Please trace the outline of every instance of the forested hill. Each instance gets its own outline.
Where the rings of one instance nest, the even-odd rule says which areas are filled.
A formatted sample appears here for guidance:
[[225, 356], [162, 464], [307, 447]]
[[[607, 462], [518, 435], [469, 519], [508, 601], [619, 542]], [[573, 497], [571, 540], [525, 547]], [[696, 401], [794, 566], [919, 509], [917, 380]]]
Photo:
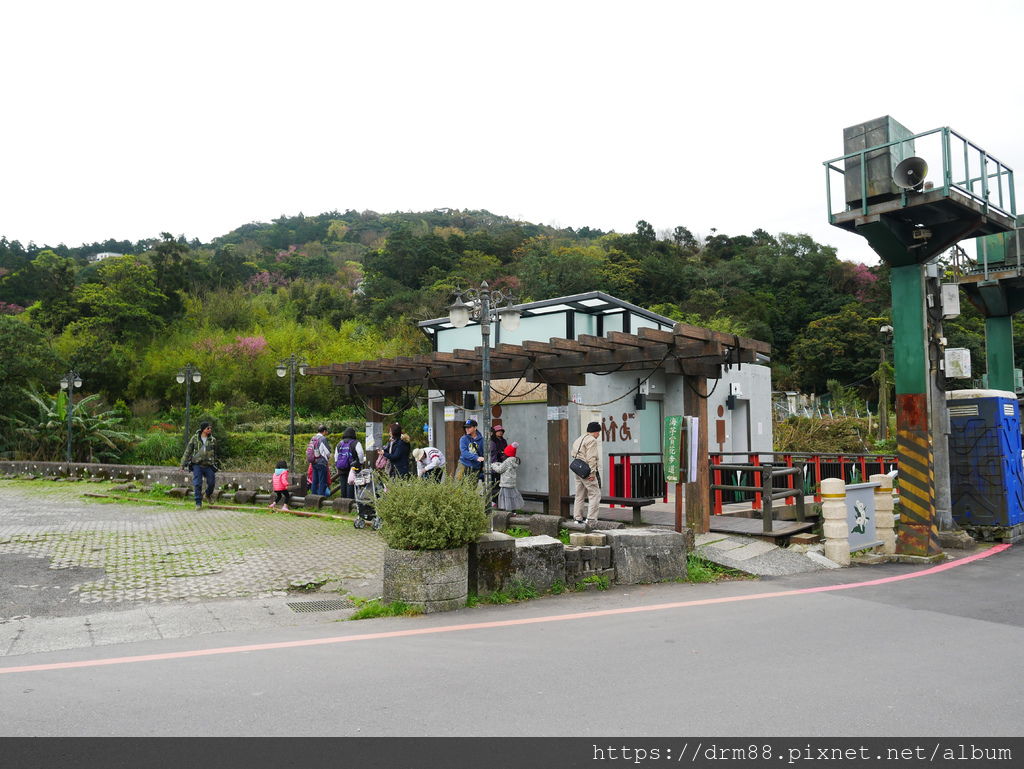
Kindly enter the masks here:
[[[109, 401], [176, 403], [182, 396], [173, 374], [189, 361], [205, 373], [196, 397], [225, 402], [280, 402], [283, 391], [272, 370], [277, 361], [295, 352], [315, 364], [414, 353], [427, 349], [414, 321], [444, 314], [455, 286], [482, 282], [514, 289], [525, 302], [597, 289], [674, 318], [772, 342], [776, 388], [822, 391], [828, 378], [869, 391], [878, 356], [878, 325], [888, 313], [888, 281], [884, 269], [838, 260], [834, 250], [805, 236], [757, 230], [748, 235], [695, 234], [682, 225], [660, 234], [642, 220], [631, 233], [560, 229], [518, 221], [488, 212], [444, 209], [418, 213], [334, 212], [246, 224], [206, 244], [169, 234], [137, 243], [113, 240], [86, 246], [44, 248], [0, 239], [0, 330], [4, 351], [0, 386], [17, 377], [37, 381], [50, 391], [66, 366], [75, 366], [92, 392], [102, 392]], [[301, 395], [305, 406], [330, 408], [338, 397], [325, 381], [310, 382]], [[980, 348], [981, 330], [969, 319], [949, 332], [950, 343]], [[102, 251], [126, 255], [92, 261]]]

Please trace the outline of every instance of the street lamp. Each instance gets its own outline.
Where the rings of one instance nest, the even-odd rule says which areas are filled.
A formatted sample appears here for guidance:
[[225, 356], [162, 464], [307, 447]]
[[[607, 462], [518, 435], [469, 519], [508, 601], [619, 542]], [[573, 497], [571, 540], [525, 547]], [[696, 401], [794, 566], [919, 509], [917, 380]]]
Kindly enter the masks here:
[[60, 380], [60, 386], [62, 390], [66, 390], [68, 394], [67, 411], [67, 437], [66, 460], [69, 465], [72, 461], [72, 424], [73, 402], [73, 393], [74, 389], [82, 387], [82, 380], [75, 370], [69, 370], [67, 374]]
[[286, 374], [290, 374], [290, 385], [289, 389], [290, 395], [290, 456], [289, 473], [294, 476], [294, 460], [295, 450], [294, 445], [295, 423], [295, 375], [297, 370], [299, 374], [305, 376], [308, 363], [303, 359], [299, 358], [293, 353], [289, 357], [278, 362], [276, 369], [277, 376], [283, 378]]
[[889, 325], [882, 325], [879, 329], [882, 340], [880, 357], [879, 382], [879, 440], [886, 441], [888, 436], [888, 384], [886, 370], [886, 349], [893, 337], [893, 327]]
[[191, 398], [190, 393], [191, 383], [197, 383], [201, 381], [201, 372], [190, 363], [188, 363], [185, 368], [179, 371], [176, 376], [176, 380], [179, 384], [183, 382], [186, 386], [185, 432], [185, 444], [187, 444], [190, 438], [190, 418]]
[[456, 292], [456, 297], [449, 309], [449, 320], [454, 328], [464, 328], [471, 319], [479, 321], [482, 335], [482, 374], [481, 381], [483, 393], [483, 421], [482, 430], [484, 450], [484, 487], [489, 510], [491, 493], [490, 440], [491, 410], [490, 395], [490, 325], [496, 318], [500, 323], [502, 329], [508, 332], [518, 330], [521, 313], [515, 307], [516, 298], [512, 293], [490, 288], [485, 280], [479, 287]]

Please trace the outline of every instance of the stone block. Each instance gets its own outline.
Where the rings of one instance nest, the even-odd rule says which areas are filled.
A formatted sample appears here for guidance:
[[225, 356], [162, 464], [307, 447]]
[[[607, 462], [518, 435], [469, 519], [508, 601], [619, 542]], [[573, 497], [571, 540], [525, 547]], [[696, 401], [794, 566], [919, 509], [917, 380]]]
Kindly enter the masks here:
[[570, 544], [578, 546], [601, 546], [606, 545], [607, 540], [604, 534], [600, 533], [592, 533], [570, 532], [569, 536]]
[[509, 518], [514, 514], [508, 511], [494, 510], [491, 515], [492, 527], [494, 531], [503, 532], [509, 528]]
[[351, 513], [354, 505], [354, 500], [346, 498], [339, 498], [332, 500], [331, 505], [334, 511], [340, 513]]
[[170, 497], [182, 499], [189, 495], [192, 490], [185, 487], [175, 487], [168, 490], [167, 493]]
[[250, 504], [254, 502], [256, 495], [255, 491], [243, 490], [238, 490], [234, 495], [234, 502], [238, 504]]
[[594, 557], [592, 561], [592, 568], [604, 570], [610, 569], [612, 565], [612, 554], [610, 546], [600, 546], [593, 548]]
[[511, 585], [515, 577], [516, 549], [515, 537], [496, 531], [482, 534], [469, 547], [468, 579], [470, 592], [479, 595], [485, 595], [504, 590]]
[[539, 514], [530, 515], [530, 521], [528, 525], [532, 534], [535, 536], [545, 535], [557, 539], [561, 528], [563, 528], [563, 520], [560, 516], [556, 516]]
[[789, 539], [791, 545], [807, 545], [814, 544], [820, 541], [820, 537], [816, 534], [807, 532], [792, 535]]
[[650, 583], [687, 576], [685, 537], [679, 532], [657, 529], [624, 529], [605, 532], [610, 550], [612, 563], [615, 569], [618, 584], [635, 584]]
[[570, 544], [569, 546], [564, 547], [564, 556], [567, 566], [570, 563], [576, 563], [581, 562], [581, 547]]
[[313, 510], [319, 510], [321, 507], [325, 497], [321, 495], [311, 494], [307, 494], [303, 499], [302, 505], [304, 509]]
[[515, 579], [533, 586], [540, 592], [547, 592], [556, 581], [566, 582], [566, 563], [563, 543], [556, 538], [546, 535], [536, 535], [534, 536], [515, 539]]

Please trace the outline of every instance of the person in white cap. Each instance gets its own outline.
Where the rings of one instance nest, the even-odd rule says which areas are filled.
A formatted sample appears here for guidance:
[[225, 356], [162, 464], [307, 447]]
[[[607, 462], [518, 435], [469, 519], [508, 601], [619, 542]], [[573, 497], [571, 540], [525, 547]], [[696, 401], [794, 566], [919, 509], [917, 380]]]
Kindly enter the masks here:
[[428, 446], [424, 448], [417, 448], [412, 451], [412, 455], [417, 464], [417, 473], [419, 477], [439, 482], [444, 478], [445, 458], [442, 452], [437, 448]]
[[[601, 428], [598, 422], [590, 422], [587, 427], [587, 431], [575, 441], [572, 447], [570, 460], [578, 458], [589, 464], [590, 475], [586, 477], [575, 476], [575, 500], [573, 510], [573, 517], [576, 522], [591, 525], [597, 521], [601, 498], [601, 485], [598, 471]], [[584, 508], [587, 514], [584, 519]]]

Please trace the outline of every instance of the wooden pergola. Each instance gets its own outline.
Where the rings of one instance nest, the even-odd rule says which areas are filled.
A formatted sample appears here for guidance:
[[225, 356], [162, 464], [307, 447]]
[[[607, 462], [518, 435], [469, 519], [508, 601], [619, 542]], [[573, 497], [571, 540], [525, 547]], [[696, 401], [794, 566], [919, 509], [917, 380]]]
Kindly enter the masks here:
[[[576, 339], [552, 338], [547, 342], [524, 341], [521, 345], [498, 344], [489, 351], [492, 380], [523, 378], [526, 382], [546, 384], [548, 407], [568, 407], [570, 386], [585, 386], [587, 374], [654, 369], [685, 378], [683, 411], [700, 419], [697, 482], [686, 484], [687, 524], [697, 531], [707, 531], [709, 485], [708, 444], [707, 380], [720, 378], [722, 366], [754, 362], [758, 354], [770, 354], [768, 343], [679, 323], [670, 331], [642, 328], [635, 334], [610, 331], [606, 336], [579, 335]], [[366, 422], [380, 422], [384, 397], [408, 394], [411, 388], [443, 391], [447, 403], [462, 406], [463, 391], [481, 389], [482, 347], [410, 356], [309, 367], [307, 374], [328, 376], [349, 395], [366, 400]], [[569, 488], [569, 426], [567, 417], [548, 420], [548, 492]], [[458, 456], [458, 442], [464, 432], [460, 421], [446, 421], [444, 451], [452, 472]]]

